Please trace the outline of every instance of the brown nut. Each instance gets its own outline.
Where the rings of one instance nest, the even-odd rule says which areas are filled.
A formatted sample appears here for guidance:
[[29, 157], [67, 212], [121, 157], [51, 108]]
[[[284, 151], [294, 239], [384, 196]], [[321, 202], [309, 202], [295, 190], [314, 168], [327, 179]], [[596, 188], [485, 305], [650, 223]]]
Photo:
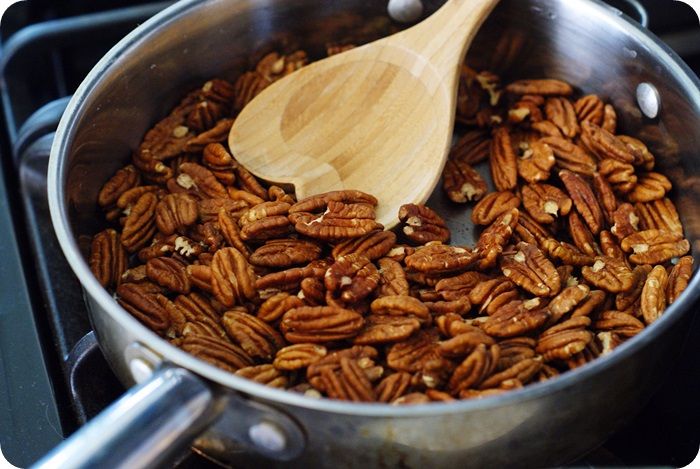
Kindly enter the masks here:
[[554, 222], [556, 218], [567, 215], [571, 209], [572, 205], [572, 201], [567, 195], [557, 188], [548, 184], [530, 184], [522, 187], [521, 193], [523, 205], [533, 219], [540, 223], [549, 224]]
[[493, 132], [493, 139], [491, 144], [490, 157], [490, 168], [493, 181], [495, 186], [498, 191], [506, 191], [514, 189], [517, 184], [517, 157], [513, 148], [508, 128], [500, 127]]
[[558, 273], [554, 266], [536, 246], [526, 243], [520, 242], [516, 247], [514, 252], [504, 254], [500, 262], [501, 272], [515, 283], [527, 291], [537, 296], [554, 296], [560, 291], [561, 283]]
[[120, 283], [122, 275], [127, 269], [127, 253], [121, 243], [119, 234], [113, 229], [107, 229], [95, 235], [92, 241], [89, 261], [90, 269], [103, 287], [112, 287]]
[[660, 265], [656, 265], [648, 275], [642, 291], [640, 308], [645, 322], [648, 325], [657, 320], [661, 315], [666, 307], [666, 290], [668, 282], [668, 275], [666, 269]]
[[185, 264], [173, 258], [163, 257], [157, 257], [149, 260], [146, 264], [146, 272], [149, 279], [170, 291], [180, 293], [188, 293], [190, 290], [190, 283]]
[[630, 235], [621, 240], [621, 246], [624, 252], [630, 253], [629, 257], [630, 261], [636, 264], [659, 264], [667, 261], [675, 257], [679, 257], [687, 254], [690, 249], [689, 241], [683, 238], [682, 234], [674, 233], [662, 230], [643, 230]]
[[535, 330], [542, 326], [548, 319], [550, 314], [544, 306], [544, 301], [539, 298], [534, 298], [525, 301], [517, 300], [511, 302], [497, 310], [481, 324], [482, 329], [491, 336], [498, 337], [514, 337], [522, 335]]
[[611, 293], [618, 293], [630, 290], [634, 285], [634, 275], [631, 269], [622, 261], [618, 259], [607, 257], [600, 256], [596, 257], [592, 266], [584, 266], [581, 271], [584, 278], [590, 283], [595, 286]]
[[517, 160], [518, 174], [525, 180], [530, 183], [534, 183], [547, 180], [550, 176], [550, 172], [556, 161], [551, 147], [541, 140], [530, 143], [526, 143], [522, 153]]
[[403, 234], [410, 240], [415, 243], [421, 245], [432, 241], [447, 242], [450, 237], [450, 232], [444, 220], [438, 214], [428, 207], [423, 205], [409, 204], [405, 204], [400, 207], [398, 215], [399, 219], [403, 224], [402, 229]]
[[688, 286], [693, 269], [694, 259], [690, 256], [685, 256], [680, 258], [678, 262], [674, 265], [669, 274], [667, 290], [666, 291], [667, 305], [673, 303]]
[[317, 243], [310, 241], [294, 239], [281, 239], [269, 241], [254, 251], [250, 256], [250, 263], [257, 266], [273, 268], [285, 268], [301, 264], [306, 264], [321, 257], [322, 248]]
[[579, 99], [574, 103], [574, 107], [577, 118], [581, 122], [587, 121], [599, 126], [603, 123], [605, 108], [604, 102], [595, 94], [587, 95]]
[[478, 253], [465, 247], [454, 246], [439, 244], [430, 244], [416, 250], [414, 253], [406, 257], [405, 262], [406, 266], [419, 272], [430, 273], [440, 273], [455, 272], [465, 270], [475, 262], [478, 258]]
[[302, 306], [290, 310], [285, 313], [280, 324], [280, 328], [286, 340], [291, 343], [324, 343], [351, 338], [358, 334], [364, 325], [364, 321], [361, 315], [353, 311], [333, 306], [318, 306], [314, 307]]
[[595, 173], [597, 167], [595, 159], [588, 154], [583, 148], [575, 144], [564, 138], [556, 137], [544, 137], [541, 141], [550, 147], [553, 152], [555, 158], [555, 162], [558, 167], [562, 169], [589, 176]]
[[528, 79], [515, 81], [506, 86], [506, 91], [510, 93], [521, 95], [526, 94], [542, 95], [547, 96], [556, 95], [567, 96], [573, 93], [572, 87], [567, 83], [560, 80], [550, 79]]
[[470, 164], [463, 160], [450, 158], [446, 161], [442, 176], [443, 178], [443, 188], [449, 199], [457, 203], [463, 203], [480, 200], [488, 191], [486, 183], [481, 176]]
[[501, 192], [494, 192], [487, 195], [474, 206], [471, 217], [473, 223], [480, 225], [490, 225], [494, 221], [502, 214], [520, 205], [520, 199], [511, 192], [507, 191]]
[[547, 119], [555, 124], [561, 131], [564, 136], [570, 138], [576, 137], [580, 130], [576, 113], [574, 106], [568, 99], [560, 97], [552, 97], [547, 99], [545, 106], [545, 110]]
[[215, 253], [211, 265], [211, 285], [212, 291], [217, 300], [227, 307], [231, 307], [243, 301], [254, 299], [257, 295], [257, 291], [255, 285], [255, 275], [252, 268], [243, 255], [236, 248], [222, 248]]
[[324, 283], [329, 295], [347, 304], [355, 303], [365, 298], [376, 289], [379, 283], [379, 274], [376, 268], [367, 257], [356, 254], [351, 254], [338, 258], [326, 272], [324, 278]]
[[563, 170], [558, 174], [563, 183], [577, 210], [586, 222], [593, 234], [597, 235], [603, 227], [604, 219], [602, 211], [594, 194], [589, 184], [580, 176], [570, 171]]
[[231, 310], [223, 314], [222, 323], [229, 337], [236, 343], [251, 357], [267, 360], [272, 360], [278, 350], [285, 346], [284, 338], [273, 328], [265, 322], [258, 318], [241, 310]]
[[157, 196], [151, 192], [145, 192], [131, 208], [126, 218], [121, 236], [121, 243], [126, 248], [129, 253], [133, 253], [141, 249], [149, 243], [156, 231], [155, 218], [155, 210], [157, 203]]
[[396, 235], [390, 231], [375, 231], [361, 237], [349, 239], [340, 243], [333, 247], [331, 254], [334, 259], [350, 254], [355, 254], [364, 256], [371, 260], [375, 260], [387, 255], [394, 246], [396, 242]]

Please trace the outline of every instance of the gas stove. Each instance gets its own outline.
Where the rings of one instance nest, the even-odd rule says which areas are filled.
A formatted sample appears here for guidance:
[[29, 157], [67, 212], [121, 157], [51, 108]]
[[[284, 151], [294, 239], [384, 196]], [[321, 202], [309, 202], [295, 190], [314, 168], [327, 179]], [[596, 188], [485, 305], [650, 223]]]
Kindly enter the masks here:
[[[61, 253], [51, 225], [46, 196], [46, 170], [53, 133], [72, 92], [101, 56], [128, 32], [172, 2], [149, 3], [142, 0], [61, 0], [26, 0], [9, 7], [0, 24], [0, 133], [0, 244], [3, 254], [0, 266], [0, 446], [7, 461], [22, 468], [32, 463], [125, 392], [110, 370], [99, 349], [89, 322], [80, 286]], [[572, 465], [579, 467], [620, 466], [686, 466], [696, 457], [700, 443], [700, 366], [694, 358], [700, 356], [700, 318], [696, 318], [689, 333], [680, 362], [668, 364], [668, 377], [642, 412], [600, 447]], [[611, 1], [615, 6], [644, 22], [700, 75], [700, 24], [689, 6], [670, 0], [644, 0], [640, 2]], [[215, 463], [194, 452], [185, 454], [175, 465], [182, 468], [218, 467]]]

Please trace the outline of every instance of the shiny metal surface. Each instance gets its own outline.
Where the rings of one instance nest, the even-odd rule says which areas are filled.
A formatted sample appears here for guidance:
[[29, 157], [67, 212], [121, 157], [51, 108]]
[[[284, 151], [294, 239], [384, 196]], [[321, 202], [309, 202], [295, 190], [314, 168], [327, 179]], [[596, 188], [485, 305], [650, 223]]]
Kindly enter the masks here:
[[196, 376], [184, 369], [166, 367], [155, 373], [150, 380], [130, 390], [115, 403], [36, 463], [32, 469], [55, 469], [120, 468], [139, 469], [153, 467], [168, 460], [170, 456], [180, 451], [218, 415], [213, 411], [216, 403], [212, 391]]
[[[241, 440], [253, 423], [236, 420], [245, 407], [262, 405], [298, 424], [306, 435], [305, 452], [284, 467], [332, 466], [337, 467], [438, 467], [470, 465], [488, 467], [561, 464], [595, 447], [644, 404], [679, 350], [686, 325], [700, 294], [696, 275], [687, 291], [654, 325], [609, 355], [556, 379], [488, 399], [405, 407], [317, 400], [255, 384], [197, 360], [157, 337], [124, 311], [93, 277], [84, 258], [91, 237], [101, 226], [95, 195], [103, 183], [128, 157], [147, 129], [172, 107], [186, 91], [213, 76], [233, 77], [250, 64], [249, 53], [293, 41], [317, 54], [327, 40], [351, 34], [370, 41], [375, 30], [385, 34], [384, 2], [357, 0], [314, 2], [307, 0], [184, 0], [155, 17], [121, 42], [94, 69], [76, 93], [59, 125], [49, 167], [49, 194], [53, 222], [66, 257], [83, 284], [99, 343], [118, 376], [127, 384], [133, 383], [124, 352], [135, 341], [147, 346], [158, 356], [248, 397], [225, 409], [223, 417], [196, 441], [195, 446], [214, 458], [243, 467], [275, 464], [245, 449], [250, 443]], [[669, 49], [630, 20], [615, 14], [601, 2], [585, 0], [503, 0], [477, 37], [468, 59], [472, 66], [500, 72], [505, 82], [514, 77], [556, 77], [569, 81], [584, 92], [596, 92], [616, 106], [624, 132], [645, 140], [676, 187], [673, 196], [696, 254], [700, 248], [700, 168], [696, 142], [700, 141], [700, 82]], [[455, 242], [473, 243], [466, 210], [449, 205], [439, 189], [429, 203], [447, 216]], [[664, 104], [655, 120], [644, 117], [636, 104], [636, 88], [641, 81], [654, 84]], [[427, 12], [434, 11], [440, 2], [425, 2]]]

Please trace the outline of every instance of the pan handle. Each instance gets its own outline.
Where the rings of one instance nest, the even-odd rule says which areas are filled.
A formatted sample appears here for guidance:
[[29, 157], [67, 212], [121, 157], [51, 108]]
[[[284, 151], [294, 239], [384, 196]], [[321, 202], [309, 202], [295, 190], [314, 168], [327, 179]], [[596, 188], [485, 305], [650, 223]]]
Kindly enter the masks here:
[[218, 417], [223, 407], [219, 399], [205, 382], [185, 369], [165, 366], [155, 371], [148, 380], [133, 388], [32, 466], [34, 468], [57, 468], [68, 469], [104, 467], [144, 468], [157, 466], [180, 455], [194, 439]]

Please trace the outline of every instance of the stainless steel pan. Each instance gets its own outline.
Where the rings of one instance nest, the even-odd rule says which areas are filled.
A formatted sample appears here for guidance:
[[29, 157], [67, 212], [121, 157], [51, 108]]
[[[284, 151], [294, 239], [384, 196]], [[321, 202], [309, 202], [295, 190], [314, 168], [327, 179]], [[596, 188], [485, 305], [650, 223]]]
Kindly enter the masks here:
[[[294, 466], [373, 467], [487, 467], [549, 465], [570, 461], [596, 446], [643, 405], [673, 363], [700, 294], [698, 276], [658, 322], [608, 356], [558, 378], [495, 397], [453, 403], [399, 407], [317, 400], [259, 385], [213, 367], [173, 347], [133, 319], [93, 277], [85, 260], [90, 238], [101, 226], [95, 195], [106, 179], [125, 163], [147, 129], [170, 109], [184, 92], [214, 76], [232, 77], [247, 64], [249, 53], [292, 36], [304, 47], [316, 52], [327, 41], [349, 33], [363, 33], [369, 41], [372, 29], [381, 30], [385, 3], [372, 0], [338, 0], [322, 2], [307, 0], [183, 0], [146, 22], [117, 45], [90, 73], [71, 101], [57, 131], [49, 166], [49, 196], [52, 219], [64, 253], [83, 286], [100, 346], [118, 377], [126, 384], [142, 383], [38, 464], [47, 467], [136, 467], [153, 465], [190, 444], [211, 457], [238, 467], [281, 464]], [[700, 82], [670, 50], [634, 22], [595, 0], [503, 0], [478, 36], [469, 55], [471, 63], [511, 77], [559, 77], [587, 92], [595, 91], [612, 101], [621, 114], [621, 128], [646, 140], [676, 187], [673, 195], [696, 253], [700, 236], [700, 151]], [[446, 206], [438, 190], [430, 203], [447, 213], [457, 242], [474, 242], [463, 211]], [[638, 107], [638, 91], [649, 117]], [[426, 2], [430, 12], [441, 2]], [[654, 118], [654, 104], [661, 104]]]

